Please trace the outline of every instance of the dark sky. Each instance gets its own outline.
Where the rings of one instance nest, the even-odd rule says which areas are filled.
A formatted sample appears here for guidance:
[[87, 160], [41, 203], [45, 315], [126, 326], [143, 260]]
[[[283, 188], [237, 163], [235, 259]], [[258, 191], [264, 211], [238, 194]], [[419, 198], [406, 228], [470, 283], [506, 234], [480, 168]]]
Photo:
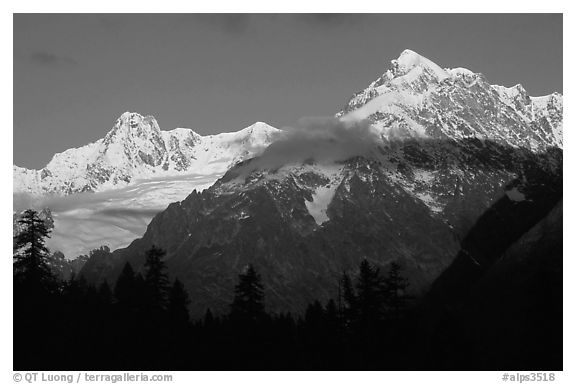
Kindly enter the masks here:
[[256, 121], [263, 121], [278, 127], [294, 124], [300, 117], [333, 115], [353, 93], [362, 89], [387, 69], [389, 62], [408, 47], [444, 67], [464, 67], [484, 74], [491, 83], [510, 86], [521, 82], [532, 96], [562, 92], [562, 15], [447, 15], [392, 14], [316, 15], [189, 15], [149, 14], [129, 15], [19, 14], [14, 16], [14, 164], [31, 168], [42, 168], [53, 154], [97, 140], [108, 132], [119, 115], [127, 110], [155, 116], [163, 130], [186, 126], [204, 134], [238, 130]]

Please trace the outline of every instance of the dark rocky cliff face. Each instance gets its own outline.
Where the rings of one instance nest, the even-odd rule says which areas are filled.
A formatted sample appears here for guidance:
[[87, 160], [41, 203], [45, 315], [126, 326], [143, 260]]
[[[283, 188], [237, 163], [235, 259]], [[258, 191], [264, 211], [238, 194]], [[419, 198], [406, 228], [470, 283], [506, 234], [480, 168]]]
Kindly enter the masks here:
[[[502, 367], [519, 370], [533, 369], [548, 370], [562, 370], [562, 178], [542, 177], [523, 187], [523, 200], [506, 197], [499, 200], [478, 220], [464, 240], [461, 249], [453, 262], [434, 283], [422, 303], [422, 323], [429, 343], [430, 353], [435, 356], [440, 369], [451, 369], [456, 366], [472, 370], [495, 369]], [[457, 353], [466, 350], [465, 354]]]
[[[421, 295], [452, 261], [460, 247], [459, 241], [491, 204], [508, 193], [524, 194], [530, 183], [543, 175], [560, 175], [561, 151], [554, 150], [542, 155], [494, 144], [466, 140], [438, 142], [404, 141], [393, 148], [381, 149], [373, 157], [358, 157], [330, 166], [312, 163], [271, 170], [255, 170], [246, 175], [242, 164], [230, 171], [212, 187], [201, 193], [194, 192], [182, 202], [174, 203], [152, 220], [145, 235], [126, 248], [115, 252], [105, 260], [90, 260], [81, 273], [90, 281], [105, 279], [114, 282], [125, 262], [130, 262], [137, 270], [142, 268], [145, 251], [154, 244], [168, 250], [167, 261], [170, 274], [184, 282], [191, 295], [193, 313], [200, 316], [208, 307], [218, 312], [227, 311], [237, 274], [249, 263], [254, 264], [264, 278], [268, 309], [299, 311], [314, 298], [324, 300], [337, 295], [337, 282], [342, 272], [352, 269], [364, 258], [384, 268], [392, 261], [398, 261], [405, 267], [413, 294]], [[324, 221], [319, 222], [308, 207], [318, 190], [327, 186], [332, 189], [333, 196], [326, 204]], [[422, 180], [422, 173], [434, 175], [432, 180]]]

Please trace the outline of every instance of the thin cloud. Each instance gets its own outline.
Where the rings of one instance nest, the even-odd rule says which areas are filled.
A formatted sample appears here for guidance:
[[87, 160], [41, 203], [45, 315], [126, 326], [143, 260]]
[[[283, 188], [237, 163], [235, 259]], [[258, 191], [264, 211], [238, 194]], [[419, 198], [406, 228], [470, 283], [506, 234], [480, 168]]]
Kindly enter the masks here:
[[139, 218], [149, 218], [154, 216], [163, 210], [159, 209], [148, 209], [126, 208], [112, 208], [108, 209], [102, 209], [96, 212], [97, 214], [105, 216], [114, 217], [123, 217], [130, 218], [128, 217]]
[[41, 52], [35, 52], [30, 54], [29, 58], [31, 62], [37, 65], [41, 66], [50, 67], [73, 66], [78, 65], [77, 61], [72, 58], [64, 56], [57, 55], [53, 53], [43, 51]]
[[317, 14], [294, 14], [290, 15], [266, 14], [250, 14], [240, 13], [238, 14], [207, 14], [198, 16], [200, 20], [230, 35], [241, 35], [245, 34], [253, 23], [266, 22], [274, 23], [283, 19], [290, 20], [290, 17], [297, 22], [301, 22], [308, 27], [321, 28], [335, 28], [356, 26], [366, 22], [368, 18], [366, 14], [339, 14], [335, 13]]
[[329, 163], [345, 160], [355, 156], [365, 155], [375, 149], [379, 137], [371, 126], [369, 121], [345, 122], [333, 117], [307, 117], [300, 120], [295, 127], [285, 127], [283, 135], [270, 145], [266, 149], [262, 155], [246, 163], [239, 171], [243, 172], [250, 172], [255, 169], [276, 169], [286, 164], [301, 163], [306, 161], [325, 162]]
[[328, 13], [323, 14], [301, 14], [294, 16], [299, 20], [309, 25], [316, 27], [326, 27], [330, 28], [345, 27], [355, 26], [367, 21], [367, 14], [350, 14]]

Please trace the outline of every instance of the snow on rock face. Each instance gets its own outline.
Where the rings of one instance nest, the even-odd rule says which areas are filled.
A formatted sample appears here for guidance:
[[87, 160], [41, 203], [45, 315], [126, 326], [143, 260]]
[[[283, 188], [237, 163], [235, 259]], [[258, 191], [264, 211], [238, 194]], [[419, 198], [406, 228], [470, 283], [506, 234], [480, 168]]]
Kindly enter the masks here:
[[327, 213], [328, 206], [332, 200], [336, 191], [336, 187], [330, 185], [321, 187], [315, 190], [312, 196], [312, 201], [305, 201], [305, 204], [310, 214], [314, 219], [318, 225], [322, 225], [325, 222], [329, 220]]
[[526, 200], [526, 199], [525, 195], [521, 192], [519, 191], [517, 187], [516, 186], [515, 188], [508, 190], [505, 192], [508, 198], [513, 201], [518, 202]]
[[310, 201], [305, 198], [304, 202], [309, 214], [313, 217], [317, 225], [321, 225], [329, 220], [327, 212], [329, 206], [333, 199], [337, 189], [343, 178], [342, 172], [344, 168], [342, 164], [324, 165], [315, 164], [310, 167], [310, 172], [320, 175], [321, 179], [326, 181], [326, 183], [315, 188], [312, 188], [312, 198]]
[[454, 77], [458, 76], [465, 77], [472, 77], [476, 76], [476, 74], [468, 69], [460, 67], [457, 68], [447, 69], [447, 72], [451, 74], [450, 75]]
[[557, 93], [540, 97], [531, 97], [521, 85], [506, 87], [489, 84], [483, 75], [464, 68], [443, 69], [428, 59], [410, 50], [405, 50], [398, 59], [392, 60], [390, 69], [363, 90], [354, 95], [336, 116], [345, 121], [369, 120], [384, 141], [399, 138], [422, 138], [459, 140], [469, 138], [488, 139], [502, 144], [529, 149], [536, 152], [546, 151], [550, 147], [562, 147], [562, 95]]
[[405, 76], [417, 67], [423, 68], [431, 72], [440, 80], [449, 77], [449, 73], [430, 60], [409, 49], [405, 49], [401, 54], [398, 59], [392, 61], [393, 67], [393, 71], [396, 76]]
[[81, 192], [94, 192], [126, 187], [139, 180], [146, 180], [151, 178], [195, 174], [211, 174], [222, 173], [236, 163], [259, 154], [273, 141], [280, 130], [260, 122], [237, 132], [206, 136], [202, 136], [187, 128], [177, 128], [171, 131], [162, 131], [154, 117], [127, 112], [119, 117], [114, 126], [104, 138], [83, 147], [70, 149], [55, 155], [45, 168], [38, 170], [30, 170], [15, 166], [13, 170], [14, 186], [14, 193], [28, 193], [36, 195], [48, 194], [65, 195]]

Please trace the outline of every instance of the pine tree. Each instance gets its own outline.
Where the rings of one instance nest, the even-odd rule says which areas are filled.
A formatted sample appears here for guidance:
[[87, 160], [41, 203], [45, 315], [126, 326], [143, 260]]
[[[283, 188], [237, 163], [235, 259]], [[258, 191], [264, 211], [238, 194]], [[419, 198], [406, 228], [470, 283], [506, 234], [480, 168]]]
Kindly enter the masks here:
[[240, 320], [251, 321], [262, 319], [265, 314], [264, 307], [264, 289], [262, 284], [260, 275], [256, 271], [252, 265], [249, 265], [244, 273], [239, 274], [239, 281], [235, 288], [235, 296], [231, 308], [231, 313], [232, 317]]
[[360, 271], [356, 282], [357, 304], [359, 319], [362, 322], [372, 322], [381, 320], [384, 312], [385, 296], [384, 283], [380, 273], [379, 268], [373, 267], [365, 258], [360, 265]]
[[134, 304], [135, 286], [135, 275], [130, 263], [126, 262], [114, 288], [114, 295], [117, 301], [122, 305], [127, 306], [131, 306]]
[[185, 289], [182, 283], [176, 278], [170, 290], [169, 296], [169, 300], [168, 309], [170, 318], [173, 324], [182, 325], [186, 325], [189, 320], [188, 304], [189, 306], [190, 300], [188, 294]]
[[372, 266], [366, 259], [360, 263], [359, 272], [353, 285], [349, 275], [344, 273], [340, 283], [345, 304], [343, 316], [345, 326], [351, 327], [356, 331], [368, 330], [374, 327], [383, 318], [385, 306], [385, 291], [384, 283], [378, 268]]
[[346, 325], [348, 325], [356, 316], [355, 312], [357, 308], [357, 300], [356, 296], [350, 276], [345, 272], [344, 272], [341, 279], [339, 287], [339, 296], [342, 296], [344, 301], [344, 305], [342, 305], [340, 297], [339, 298], [339, 309]]
[[45, 244], [45, 239], [49, 237], [50, 232], [43, 220], [39, 218], [38, 213], [31, 209], [27, 209], [22, 215], [18, 222], [22, 229], [18, 234], [14, 236], [13, 249], [13, 257], [14, 261], [13, 265], [15, 282], [35, 292], [43, 291], [47, 292], [54, 288], [55, 281], [55, 277], [52, 272], [49, 263], [50, 253]]
[[166, 254], [165, 251], [153, 245], [146, 253], [146, 260], [144, 266], [146, 271], [144, 279], [147, 287], [147, 298], [151, 307], [159, 309], [164, 309], [166, 306], [166, 301], [169, 288], [169, 280], [165, 271], [166, 267], [163, 259]]
[[401, 275], [401, 266], [396, 262], [391, 262], [390, 269], [384, 283], [385, 283], [386, 299], [388, 305], [394, 318], [398, 318], [405, 306], [406, 300], [405, 290], [409, 285], [408, 280]]

